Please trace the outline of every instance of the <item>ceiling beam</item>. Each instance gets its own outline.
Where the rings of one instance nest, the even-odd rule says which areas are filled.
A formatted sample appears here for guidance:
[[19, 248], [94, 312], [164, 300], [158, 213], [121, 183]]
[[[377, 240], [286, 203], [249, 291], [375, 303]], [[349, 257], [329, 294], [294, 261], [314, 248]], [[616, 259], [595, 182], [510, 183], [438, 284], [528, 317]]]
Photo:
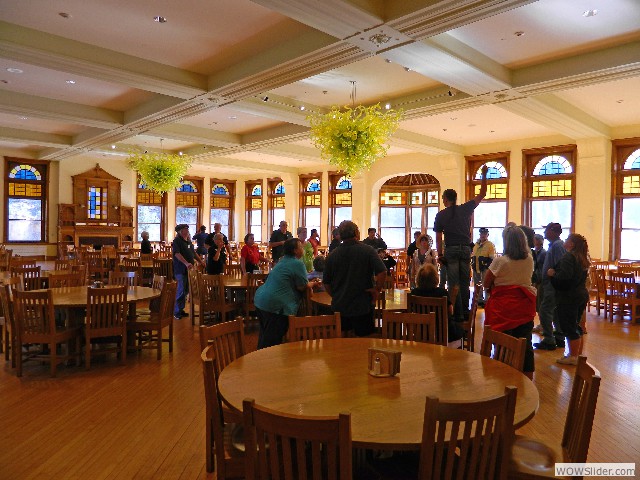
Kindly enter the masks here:
[[46, 147], [61, 148], [67, 147], [71, 145], [72, 141], [71, 137], [63, 135], [45, 133], [26, 130], [3, 127], [0, 127], [0, 140], [12, 142], [33, 144]]
[[232, 147], [241, 145], [241, 136], [237, 134], [217, 131], [209, 129], [182, 124], [166, 124], [147, 131], [145, 134], [159, 138], [168, 138], [196, 143], [199, 144], [216, 146], [221, 147]]

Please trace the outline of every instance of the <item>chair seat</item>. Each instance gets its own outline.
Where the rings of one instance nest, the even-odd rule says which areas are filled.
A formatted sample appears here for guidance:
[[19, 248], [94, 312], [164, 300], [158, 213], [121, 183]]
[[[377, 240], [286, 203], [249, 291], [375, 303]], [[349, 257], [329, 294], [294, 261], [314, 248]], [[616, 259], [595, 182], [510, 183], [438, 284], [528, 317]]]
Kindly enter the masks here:
[[509, 472], [509, 479], [559, 478], [567, 478], [565, 477], [555, 477], [555, 471], [554, 467], [556, 462], [565, 462], [570, 460], [565, 459], [564, 453], [558, 443], [557, 450], [535, 439], [528, 437], [516, 435], [514, 443], [512, 447]]

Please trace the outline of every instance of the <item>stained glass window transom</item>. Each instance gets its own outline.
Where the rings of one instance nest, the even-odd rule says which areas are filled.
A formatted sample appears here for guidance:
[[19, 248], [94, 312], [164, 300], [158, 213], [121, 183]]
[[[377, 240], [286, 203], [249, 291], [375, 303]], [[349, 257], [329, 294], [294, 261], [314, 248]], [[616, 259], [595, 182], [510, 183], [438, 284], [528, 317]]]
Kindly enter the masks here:
[[350, 177], [346, 175], [341, 177], [340, 177], [337, 183], [336, 184], [336, 189], [341, 190], [353, 189], [352, 188], [352, 182]]
[[34, 167], [30, 165], [26, 164], [20, 164], [22, 165], [17, 165], [10, 170], [9, 178], [15, 179], [28, 180], [32, 180], [41, 181], [42, 177], [39, 171]]
[[252, 196], [262, 196], [262, 188], [260, 185], [256, 185], [252, 188], [251, 195]]
[[640, 149], [637, 149], [629, 155], [624, 164], [623, 169], [625, 170], [640, 169]]
[[279, 182], [275, 187], [274, 190], [274, 194], [279, 195], [284, 195], [285, 193], [285, 187], [283, 182]]
[[572, 167], [568, 160], [564, 157], [559, 155], [551, 155], [541, 159], [536, 165], [533, 170], [533, 176], [546, 175], [551, 175], [568, 174], [573, 173]]
[[[484, 163], [488, 168], [487, 175], [487, 179], [492, 179], [507, 178], [507, 173], [506, 169], [502, 163], [495, 161], [491, 161]], [[475, 175], [474, 180], [482, 180], [482, 171], [483, 165], [478, 168]]]
[[226, 196], [230, 195], [229, 189], [223, 184], [215, 184], [212, 189], [212, 194], [217, 195], [226, 195]]
[[313, 179], [308, 182], [306, 189], [307, 192], [320, 192], [321, 190], [321, 183], [319, 179]]
[[197, 187], [195, 185], [192, 181], [187, 180], [183, 180], [182, 182], [181, 180], [180, 186], [178, 189], [179, 192], [192, 193], [198, 193]]

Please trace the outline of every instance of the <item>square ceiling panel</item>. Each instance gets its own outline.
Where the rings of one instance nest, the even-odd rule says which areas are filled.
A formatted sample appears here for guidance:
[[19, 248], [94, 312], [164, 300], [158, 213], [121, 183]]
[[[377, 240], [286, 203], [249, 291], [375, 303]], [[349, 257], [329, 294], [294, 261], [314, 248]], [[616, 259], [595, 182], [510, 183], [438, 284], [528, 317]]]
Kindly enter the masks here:
[[514, 138], [525, 138], [552, 135], [556, 132], [496, 106], [492, 105], [478, 107], [401, 122], [400, 128], [422, 135], [466, 146], [477, 144], [493, 143]]
[[0, 113], [0, 127], [4, 127], [18, 129], [61, 135], [73, 136], [78, 134], [86, 128], [82, 126], [34, 117], [19, 116], [10, 114]]
[[356, 104], [368, 104], [387, 99], [395, 98], [433, 88], [442, 84], [411, 71], [406, 71], [403, 66], [393, 63], [387, 63], [383, 55], [378, 55], [332, 70], [305, 79], [273, 90], [275, 94], [322, 107], [351, 105], [352, 81], [356, 81]]
[[262, 129], [274, 127], [284, 123], [275, 120], [238, 111], [231, 106], [225, 106], [218, 108], [212, 109], [202, 113], [183, 120], [179, 123], [187, 125], [215, 130], [228, 133], [243, 134]]

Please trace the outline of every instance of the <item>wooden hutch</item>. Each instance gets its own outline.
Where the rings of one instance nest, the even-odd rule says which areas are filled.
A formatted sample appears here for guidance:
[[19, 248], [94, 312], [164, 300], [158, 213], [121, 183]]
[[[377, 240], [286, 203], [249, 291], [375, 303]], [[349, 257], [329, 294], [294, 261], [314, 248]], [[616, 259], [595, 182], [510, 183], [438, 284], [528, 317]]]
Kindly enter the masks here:
[[121, 188], [122, 180], [111, 175], [96, 164], [95, 168], [80, 174], [72, 176], [73, 190], [73, 204], [58, 204], [58, 244], [76, 245], [113, 245], [117, 248], [121, 246], [123, 241], [134, 241], [133, 207], [121, 206]]

